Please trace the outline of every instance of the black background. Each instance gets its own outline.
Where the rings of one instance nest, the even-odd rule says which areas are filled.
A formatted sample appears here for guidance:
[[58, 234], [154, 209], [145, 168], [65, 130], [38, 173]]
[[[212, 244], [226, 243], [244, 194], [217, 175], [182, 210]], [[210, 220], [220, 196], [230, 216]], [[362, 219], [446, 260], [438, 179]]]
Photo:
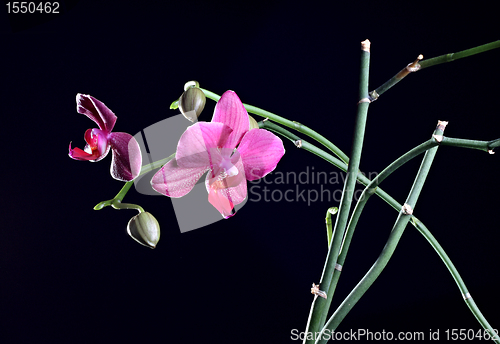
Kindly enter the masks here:
[[[185, 81], [198, 80], [203, 87], [219, 94], [232, 88], [243, 101], [306, 124], [349, 153], [358, 96], [359, 43], [367, 37], [372, 42], [370, 89], [378, 87], [421, 53], [427, 58], [468, 48], [499, 39], [495, 3], [474, 2], [437, 6], [422, 2], [405, 4], [370, 2], [355, 3], [195, 1], [108, 2], [86, 1], [61, 1], [61, 15], [7, 15], [7, 6], [1, 8], [1, 93], [3, 183], [0, 240], [0, 337], [2, 343], [94, 343], [98, 342], [233, 343], [288, 343], [292, 329], [304, 330], [312, 297], [309, 287], [320, 278], [326, 253], [324, 213], [333, 202], [248, 202], [235, 217], [181, 235], [169, 199], [145, 196], [131, 190], [124, 201], [142, 205], [160, 221], [162, 238], [154, 251], [136, 244], [124, 231], [133, 211], [92, 210], [97, 202], [113, 197], [122, 185], [109, 175], [110, 156], [97, 164], [74, 161], [67, 156], [68, 142], [83, 148], [83, 132], [96, 125], [75, 111], [75, 94], [91, 94], [110, 107], [119, 118], [114, 130], [133, 133], [179, 112], [167, 108], [181, 94]], [[378, 172], [403, 153], [429, 138], [438, 120], [448, 120], [447, 136], [486, 140], [500, 137], [498, 103], [499, 51], [493, 51], [424, 70], [406, 78], [370, 106], [361, 170]], [[493, 327], [499, 327], [497, 229], [499, 155], [441, 146], [415, 211], [451, 257], [478, 305]], [[384, 272], [341, 324], [338, 330], [403, 331], [439, 331], [444, 342], [446, 329], [480, 329], [449, 273], [431, 247], [412, 226], [408, 226], [394, 255]], [[398, 213], [375, 196], [366, 208], [356, 231], [332, 307], [336, 307], [377, 259]], [[284, 141], [287, 152], [275, 171], [336, 171], [334, 167]], [[414, 159], [381, 186], [402, 204], [410, 189], [421, 159]], [[215, 102], [209, 100], [200, 120], [210, 120]], [[320, 185], [305, 185], [306, 189], [320, 189]], [[290, 185], [270, 185], [286, 190]]]

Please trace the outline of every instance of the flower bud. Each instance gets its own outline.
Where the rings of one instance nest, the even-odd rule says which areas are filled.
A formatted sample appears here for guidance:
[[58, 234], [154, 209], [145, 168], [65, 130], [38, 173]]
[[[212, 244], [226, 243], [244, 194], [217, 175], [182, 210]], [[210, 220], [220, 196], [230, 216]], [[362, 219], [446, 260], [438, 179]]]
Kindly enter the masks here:
[[248, 115], [250, 124], [249, 129], [250, 130], [256, 128], [257, 128], [258, 130], [259, 126], [257, 122], [252, 116]]
[[203, 91], [198, 88], [194, 87], [190, 87], [183, 93], [179, 99], [178, 105], [180, 110], [184, 117], [193, 122], [199, 117], [201, 113], [204, 108], [206, 101], [206, 97]]
[[150, 213], [146, 212], [142, 212], [130, 219], [127, 228], [127, 233], [135, 240], [139, 243], [150, 248], [154, 249], [159, 240], [160, 236], [160, 227], [158, 222]]

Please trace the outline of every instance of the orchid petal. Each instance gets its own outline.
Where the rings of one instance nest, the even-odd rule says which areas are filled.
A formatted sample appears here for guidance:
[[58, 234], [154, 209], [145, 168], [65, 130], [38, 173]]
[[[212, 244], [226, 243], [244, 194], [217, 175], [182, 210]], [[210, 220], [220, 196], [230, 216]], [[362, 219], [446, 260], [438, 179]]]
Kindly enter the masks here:
[[184, 168], [179, 166], [177, 159], [172, 159], [159, 170], [153, 177], [151, 181], [151, 184], [154, 190], [167, 196], [176, 198], [184, 196], [191, 191], [196, 183], [207, 170], [209, 168]]
[[246, 178], [250, 181], [262, 178], [270, 172], [275, 169], [277, 164], [285, 152], [282, 140], [271, 132], [263, 129], [253, 129], [245, 134], [238, 148], [243, 162]]
[[210, 178], [208, 173], [205, 183], [209, 194], [208, 199], [211, 204], [220, 212], [223, 217], [227, 219], [235, 214], [234, 206], [243, 202], [247, 195], [247, 186], [242, 159], [238, 159], [235, 166], [238, 168], [239, 173], [232, 177], [220, 178]]
[[109, 140], [113, 155], [110, 172], [113, 178], [122, 181], [130, 181], [136, 178], [140, 173], [142, 162], [142, 158], [140, 148], [138, 143], [134, 137], [127, 133], [118, 132], [109, 134]]
[[198, 122], [190, 127], [184, 132], [179, 141], [176, 154], [176, 158], [180, 167], [189, 168], [201, 168], [205, 169], [210, 167], [216, 161], [220, 160], [220, 154], [218, 147], [223, 146], [232, 131], [231, 128], [222, 123], [210, 123]]
[[89, 95], [77, 94], [76, 98], [77, 106], [77, 112], [85, 115], [97, 124], [98, 124], [99, 128], [107, 133], [111, 132], [115, 124], [117, 118], [115, 114], [103, 103], [95, 98]]
[[233, 91], [226, 91], [217, 102], [212, 120], [212, 122], [219, 122], [228, 125], [233, 131], [224, 146], [228, 148], [236, 148], [243, 136], [249, 129], [249, 121], [248, 114], [237, 94]]

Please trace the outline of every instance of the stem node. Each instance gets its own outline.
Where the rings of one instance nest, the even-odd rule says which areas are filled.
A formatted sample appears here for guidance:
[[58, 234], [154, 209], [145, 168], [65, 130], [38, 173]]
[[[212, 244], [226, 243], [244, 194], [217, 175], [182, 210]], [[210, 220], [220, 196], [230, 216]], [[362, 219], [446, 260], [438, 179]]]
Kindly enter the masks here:
[[319, 296], [325, 299], [327, 299], [327, 293], [319, 289], [319, 284], [317, 285], [314, 283], [312, 284], [311, 293], [315, 295], [315, 297]]
[[443, 140], [443, 135], [433, 135], [432, 137], [434, 138], [436, 142], [441, 143]]
[[413, 210], [411, 206], [409, 204], [405, 203], [402, 208], [402, 213], [406, 215], [411, 215], [413, 214]]

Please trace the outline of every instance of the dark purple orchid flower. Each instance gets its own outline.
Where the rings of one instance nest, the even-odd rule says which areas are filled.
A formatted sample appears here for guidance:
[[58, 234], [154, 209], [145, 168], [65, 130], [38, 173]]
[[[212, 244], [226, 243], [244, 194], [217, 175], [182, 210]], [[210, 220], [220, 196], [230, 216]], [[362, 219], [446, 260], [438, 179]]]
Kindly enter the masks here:
[[110, 171], [113, 178], [122, 181], [130, 181], [138, 176], [141, 168], [142, 160], [140, 148], [134, 137], [127, 133], [116, 132], [112, 132], [114, 126], [117, 118], [113, 112], [103, 103], [90, 95], [77, 94], [76, 98], [77, 106], [77, 112], [85, 115], [97, 124], [99, 128], [88, 129], [84, 135], [85, 140], [87, 143], [84, 149], [76, 148], [72, 148], [70, 141], [69, 148], [69, 155], [72, 159], [86, 161], [96, 162], [102, 160], [112, 149], [112, 162]]

